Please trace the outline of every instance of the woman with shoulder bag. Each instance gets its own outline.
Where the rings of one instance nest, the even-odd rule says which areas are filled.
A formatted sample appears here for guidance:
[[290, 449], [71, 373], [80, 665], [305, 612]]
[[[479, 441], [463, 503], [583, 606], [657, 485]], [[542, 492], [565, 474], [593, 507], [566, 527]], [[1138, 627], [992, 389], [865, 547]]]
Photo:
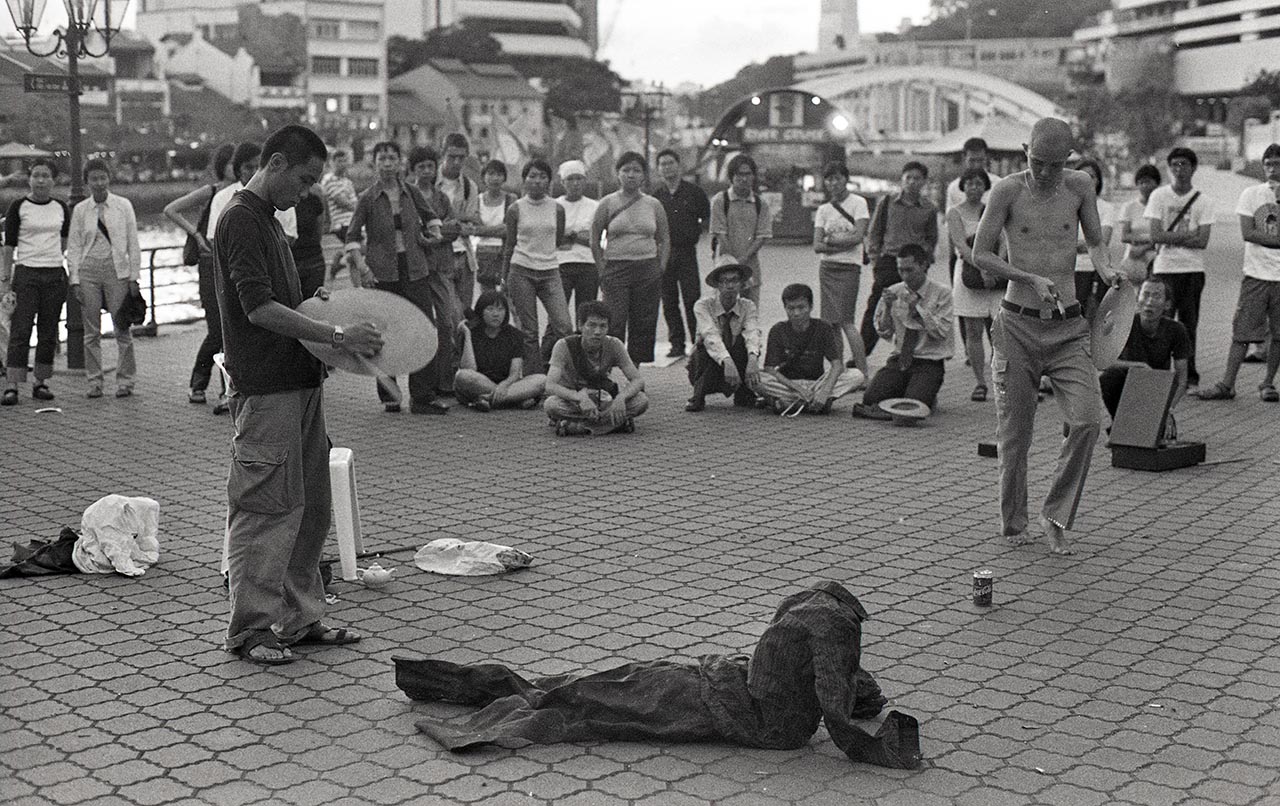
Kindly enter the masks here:
[[194, 404], [207, 403], [206, 393], [214, 368], [213, 356], [222, 350], [222, 335], [220, 315], [215, 290], [213, 255], [210, 240], [210, 211], [213, 198], [217, 193], [237, 180], [233, 165], [234, 144], [224, 144], [215, 151], [211, 159], [210, 169], [214, 182], [200, 187], [169, 203], [163, 210], [164, 216], [188, 234], [183, 254], [184, 265], [198, 265], [199, 297], [203, 309], [207, 332], [198, 351], [190, 380], [189, 401]]
[[516, 195], [505, 190], [508, 175], [506, 166], [502, 161], [494, 159], [489, 161], [483, 168], [482, 177], [484, 188], [479, 200], [480, 225], [476, 229], [477, 240], [476, 244], [477, 280], [483, 291], [502, 290], [505, 294], [506, 278], [503, 273], [503, 260], [507, 210], [516, 202]]
[[[625, 152], [615, 164], [620, 186], [619, 190], [601, 199], [593, 219], [590, 244], [599, 275], [603, 302], [610, 308], [612, 314], [609, 334], [624, 341], [630, 357], [636, 365], [653, 361], [663, 273], [670, 251], [667, 215], [660, 201], [642, 191], [648, 175], [648, 166], [643, 156], [636, 152]], [[607, 232], [607, 249], [601, 239]]]
[[960, 187], [965, 195], [964, 203], [952, 206], [947, 212], [946, 221], [950, 242], [961, 264], [957, 277], [961, 281], [953, 284], [953, 299], [955, 314], [959, 317], [966, 336], [965, 346], [968, 359], [977, 381], [970, 400], [982, 402], [987, 400], [989, 385], [983, 340], [984, 332], [989, 339], [994, 316], [999, 307], [1007, 282], [990, 276], [974, 265], [972, 247], [973, 239], [985, 208], [981, 200], [992, 185], [987, 173], [979, 168], [965, 171], [960, 180]]

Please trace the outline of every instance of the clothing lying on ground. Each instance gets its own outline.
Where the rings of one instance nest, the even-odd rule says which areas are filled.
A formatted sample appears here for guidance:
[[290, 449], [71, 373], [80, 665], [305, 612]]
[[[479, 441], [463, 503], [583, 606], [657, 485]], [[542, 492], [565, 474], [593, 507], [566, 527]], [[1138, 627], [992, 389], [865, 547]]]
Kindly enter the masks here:
[[37, 539], [33, 539], [25, 546], [17, 542], [13, 543], [13, 558], [8, 565], [0, 570], [0, 579], [19, 576], [42, 576], [58, 574], [81, 573], [72, 560], [72, 554], [79, 535], [72, 527], [63, 527], [57, 540], [52, 542]]
[[659, 661], [626, 664], [595, 674], [568, 674], [529, 680], [498, 664], [461, 665], [434, 659], [394, 658], [397, 685], [412, 699], [481, 706], [481, 711], [457, 719], [423, 718], [416, 726], [449, 750], [458, 751], [487, 744], [510, 746], [588, 741], [719, 742], [769, 749], [796, 749], [805, 746], [823, 720], [834, 743], [852, 760], [891, 768], [914, 769], [920, 764], [918, 724], [914, 717], [891, 710], [875, 737], [852, 723], [879, 715], [886, 701], [872, 675], [861, 667], [861, 622], [869, 617], [857, 599], [838, 583], [827, 581], [783, 600], [751, 657], [706, 655], [694, 664]]

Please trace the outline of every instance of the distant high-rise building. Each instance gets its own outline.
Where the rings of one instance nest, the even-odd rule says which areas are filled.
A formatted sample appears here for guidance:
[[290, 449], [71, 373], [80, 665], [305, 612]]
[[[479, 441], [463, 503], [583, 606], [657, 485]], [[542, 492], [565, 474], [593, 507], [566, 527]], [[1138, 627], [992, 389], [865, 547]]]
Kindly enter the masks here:
[[569, 56], [593, 58], [598, 42], [598, 15], [597, 0], [386, 0], [388, 20], [396, 20], [397, 31], [406, 36], [460, 23], [489, 32], [498, 40], [506, 54], [518, 59], [522, 57]]
[[1103, 74], [1114, 90], [1148, 79], [1153, 64], [1171, 63], [1172, 75], [1165, 78], [1180, 95], [1211, 101], [1236, 93], [1262, 71], [1280, 71], [1280, 2], [1273, 0], [1112, 0], [1112, 9], [1102, 13], [1095, 22], [1075, 31], [1075, 39], [1086, 49], [1093, 69]]
[[819, 25], [819, 39], [818, 48], [819, 52], [840, 51], [851, 49], [857, 45], [861, 37], [858, 13], [858, 0], [822, 0]]

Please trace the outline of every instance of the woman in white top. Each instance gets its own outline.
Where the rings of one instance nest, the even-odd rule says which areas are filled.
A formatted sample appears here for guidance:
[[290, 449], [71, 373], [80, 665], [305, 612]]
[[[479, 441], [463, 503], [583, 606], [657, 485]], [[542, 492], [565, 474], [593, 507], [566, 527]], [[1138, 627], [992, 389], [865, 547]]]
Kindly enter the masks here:
[[11, 406], [18, 403], [18, 386], [26, 381], [32, 329], [37, 331], [32, 398], [46, 401], [55, 399], [46, 382], [52, 375], [54, 357], [58, 343], [58, 324], [68, 291], [68, 278], [63, 264], [70, 223], [70, 214], [65, 203], [51, 196], [54, 180], [54, 163], [48, 158], [36, 158], [28, 168], [30, 194], [13, 201], [5, 217], [4, 244], [0, 261], [0, 295], [7, 293], [11, 283], [15, 301], [8, 344], [6, 366], [7, 387], [0, 398], [0, 405]]
[[990, 189], [990, 178], [984, 169], [969, 169], [960, 178], [960, 187], [965, 200], [949, 207], [946, 218], [949, 240], [956, 255], [958, 269], [953, 278], [953, 300], [955, 315], [960, 318], [961, 326], [965, 333], [965, 350], [977, 382], [970, 399], [979, 402], [987, 401], [989, 385], [983, 340], [984, 333], [989, 337], [994, 316], [999, 307], [1007, 283], [984, 273], [973, 264], [972, 243], [985, 207], [981, 200]]
[[[189, 403], [204, 405], [207, 401], [206, 393], [214, 368], [213, 356], [222, 351], [222, 329], [215, 288], [213, 255], [211, 244], [214, 230], [213, 201], [223, 189], [236, 184], [242, 168], [251, 177], [261, 150], [256, 144], [246, 143], [239, 146], [225, 144], [215, 151], [210, 164], [213, 182], [198, 188], [168, 204], [162, 212], [193, 240], [198, 251], [199, 298], [203, 309], [207, 333], [198, 350], [189, 383]], [[223, 379], [223, 391], [213, 412], [220, 413], [226, 410], [226, 391]]]
[[566, 211], [565, 243], [561, 244], [558, 256], [562, 282], [571, 314], [583, 302], [596, 299], [599, 291], [599, 277], [590, 245], [592, 221], [600, 203], [584, 195], [587, 178], [585, 164], [578, 160], [569, 160], [559, 165], [559, 174], [566, 194], [556, 200]]
[[[657, 323], [661, 297], [661, 281], [670, 250], [667, 215], [660, 201], [642, 191], [649, 172], [645, 158], [636, 152], [625, 152], [614, 164], [620, 184], [619, 190], [601, 199], [592, 223], [591, 248], [599, 274], [603, 301], [611, 310], [610, 335], [623, 340], [633, 364], [653, 362]], [[607, 249], [602, 240], [607, 232]]]
[[[1107, 291], [1108, 285], [1102, 282], [1094, 269], [1082, 231], [1078, 229], [1077, 256], [1075, 270], [1076, 298], [1087, 316], [1091, 321], [1098, 304]], [[1102, 166], [1092, 159], [1085, 159], [1075, 169], [1091, 174], [1094, 178], [1099, 216], [1102, 227], [1101, 245], [1105, 248], [1109, 248], [1115, 223], [1115, 213], [1113, 205], [1102, 198], [1104, 183]]]
[[1120, 241], [1126, 245], [1123, 261], [1120, 268], [1133, 282], [1138, 283], [1148, 275], [1155, 255], [1155, 248], [1151, 236], [1150, 222], [1145, 216], [1145, 210], [1151, 194], [1161, 183], [1161, 176], [1158, 167], [1147, 164], [1138, 168], [1133, 177], [1139, 198], [1130, 201], [1123, 208], [1118, 218]]
[[504, 240], [506, 233], [505, 217], [508, 209], [516, 200], [516, 195], [505, 190], [508, 175], [505, 163], [495, 159], [488, 162], [483, 168], [482, 177], [484, 188], [478, 201], [480, 224], [476, 230], [477, 280], [484, 291], [505, 289], [506, 279], [503, 273]]
[[[525, 365], [535, 373], [544, 372], [553, 344], [571, 332], [572, 325], [562, 285], [557, 254], [565, 232], [565, 210], [549, 194], [552, 170], [544, 160], [534, 158], [521, 170], [525, 194], [507, 209], [504, 260], [506, 285], [516, 325], [523, 335], [525, 347]], [[548, 337], [540, 350], [537, 304], [540, 300], [547, 313], [549, 328]]]

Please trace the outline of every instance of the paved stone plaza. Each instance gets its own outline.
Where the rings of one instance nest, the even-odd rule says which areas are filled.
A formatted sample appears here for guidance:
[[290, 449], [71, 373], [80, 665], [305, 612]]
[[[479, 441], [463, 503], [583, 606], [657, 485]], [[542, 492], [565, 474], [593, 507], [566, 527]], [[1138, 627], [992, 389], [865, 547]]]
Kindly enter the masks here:
[[[847, 398], [832, 416], [787, 420], [714, 401], [701, 415], [686, 414], [684, 366], [645, 370], [653, 405], [632, 436], [557, 440], [539, 413], [453, 411], [447, 418], [383, 414], [370, 380], [338, 375], [325, 385], [332, 441], [356, 451], [366, 545], [399, 570], [384, 592], [338, 582], [331, 620], [367, 635], [353, 647], [306, 652], [304, 661], [269, 671], [237, 660], [219, 649], [227, 609], [218, 570], [230, 422], [186, 402], [184, 384], [201, 329], [164, 328], [161, 337], [140, 343], [138, 394], [124, 401], [84, 399], [81, 379], [62, 375], [52, 381], [63, 414], [37, 414], [30, 398], [0, 414], [4, 438], [1, 543], [54, 537], [101, 494], [150, 495], [161, 504], [161, 563], [139, 578], [82, 575], [0, 581], [0, 801], [15, 804], [556, 804], [562, 806], [1057, 804], [1280, 804], [1280, 497], [1280, 407], [1257, 400], [1259, 365], [1247, 364], [1234, 403], [1186, 402], [1179, 411], [1182, 434], [1208, 442], [1210, 465], [1161, 475], [1114, 469], [1099, 445], [1078, 523], [1079, 555], [1052, 558], [1043, 543], [1012, 549], [996, 538], [995, 461], [976, 457], [976, 443], [994, 432], [994, 404], [968, 402], [974, 380], [960, 358], [950, 362], [940, 413], [916, 430], [850, 419]], [[849, 763], [821, 730], [807, 748], [782, 753], [723, 746], [565, 745], [449, 754], [415, 731], [414, 719], [444, 708], [412, 703], [393, 686], [392, 654], [504, 663], [530, 675], [601, 669], [620, 662], [750, 651], [780, 599], [822, 578], [840, 581], [865, 603], [864, 660], [896, 707], [920, 719], [924, 767], [912, 773]], [[534, 555], [533, 567], [507, 576], [450, 579], [418, 571], [411, 554], [431, 539], [451, 535], [510, 544]], [[1200, 353], [1205, 384], [1220, 376], [1240, 270], [1234, 228], [1217, 228]], [[766, 321], [781, 319], [780, 287], [790, 280], [816, 282], [816, 262], [805, 247], [767, 249]], [[1033, 501], [1043, 494], [1058, 446], [1059, 420], [1051, 397], [1041, 411], [1031, 465]], [[982, 566], [995, 570], [995, 607], [981, 611], [970, 604], [970, 574]]]

